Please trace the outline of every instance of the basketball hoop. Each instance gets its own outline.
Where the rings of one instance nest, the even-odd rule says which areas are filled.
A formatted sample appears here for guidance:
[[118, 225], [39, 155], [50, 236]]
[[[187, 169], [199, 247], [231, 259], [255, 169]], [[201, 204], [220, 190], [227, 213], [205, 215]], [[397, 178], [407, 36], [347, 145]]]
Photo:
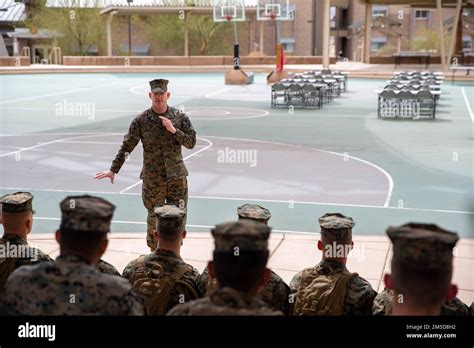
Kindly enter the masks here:
[[231, 21], [233, 18], [233, 16], [231, 15], [226, 15], [225, 18], [227, 21]]
[[268, 15], [268, 16], [271, 20], [275, 20], [277, 16], [277, 14], [275, 12], [271, 11]]

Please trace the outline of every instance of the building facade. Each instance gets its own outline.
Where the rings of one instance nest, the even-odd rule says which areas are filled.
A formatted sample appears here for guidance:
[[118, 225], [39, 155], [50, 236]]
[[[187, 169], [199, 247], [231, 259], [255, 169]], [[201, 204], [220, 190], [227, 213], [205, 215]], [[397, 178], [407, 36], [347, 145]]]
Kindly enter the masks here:
[[[293, 19], [289, 21], [257, 21], [256, 8], [253, 4], [246, 7], [246, 21], [237, 23], [240, 55], [274, 55], [277, 41], [283, 44], [287, 55], [304, 56], [322, 56], [323, 0], [289, 0], [290, 4], [288, 9]], [[397, 5], [372, 5], [372, 14], [371, 55], [388, 56], [397, 51], [428, 49], [436, 49], [436, 41], [439, 41], [439, 19], [436, 9], [419, 8]], [[166, 56], [185, 55], [184, 42], [179, 42], [165, 47], [161, 44], [159, 35], [150, 35], [150, 22], [160, 16], [179, 16], [179, 7], [170, 8], [169, 3], [158, 6], [156, 1], [149, 5], [119, 5], [111, 23], [112, 55], [129, 55], [129, 36], [128, 15], [120, 9], [137, 9], [133, 17], [130, 33], [132, 44], [132, 55]], [[330, 55], [349, 60], [362, 61], [365, 30], [364, 31], [366, 7], [361, 0], [331, 0], [330, 13]], [[31, 45], [33, 63], [38, 61], [37, 57], [48, 56], [48, 48], [52, 43], [47, 36], [28, 33], [22, 28], [28, 7], [10, 0], [0, 0], [4, 7], [18, 8], [23, 12], [0, 12], [0, 27], [5, 48], [3, 54], [18, 55], [24, 45]], [[474, 27], [474, 8], [463, 8], [461, 33], [458, 37], [457, 47], [467, 51], [473, 51]], [[212, 16], [212, 0], [203, 0], [198, 3], [204, 6], [197, 11], [190, 11], [190, 16]], [[446, 7], [443, 11], [443, 21], [447, 34], [453, 29], [455, 10]], [[108, 55], [107, 43], [108, 37], [89, 49], [88, 55]], [[224, 39], [230, 43], [222, 46], [221, 55], [231, 55], [233, 47], [233, 34]], [[232, 33], [232, 23], [224, 23], [223, 28]], [[188, 55], [200, 55], [201, 50], [187, 50]], [[426, 42], [416, 42], [419, 37]], [[108, 20], [104, 14], [104, 23]], [[197, 43], [191, 41], [191, 46]]]

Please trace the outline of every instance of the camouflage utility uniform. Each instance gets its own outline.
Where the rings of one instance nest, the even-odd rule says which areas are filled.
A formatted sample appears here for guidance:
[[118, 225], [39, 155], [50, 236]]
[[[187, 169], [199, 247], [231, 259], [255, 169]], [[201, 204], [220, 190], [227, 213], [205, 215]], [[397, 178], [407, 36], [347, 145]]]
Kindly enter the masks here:
[[[167, 301], [165, 313], [178, 304], [187, 302], [202, 297], [199, 289], [197, 285], [197, 279], [199, 275], [198, 271], [190, 265], [185, 263], [180, 256], [169, 250], [163, 250], [158, 248], [152, 253], [141, 257], [130, 262], [123, 271], [123, 277], [129, 280], [133, 285], [135, 277], [139, 268], [145, 268], [143, 273], [149, 275], [146, 283], [150, 283], [153, 278], [162, 278], [167, 277], [179, 271], [180, 268], [184, 267], [183, 273], [175, 283], [168, 299], [162, 299]], [[153, 315], [157, 314], [148, 310], [148, 314]], [[150, 292], [149, 296], [157, 295]]]
[[[187, 177], [188, 173], [183, 160], [181, 145], [192, 150], [196, 143], [196, 133], [188, 117], [182, 111], [168, 105], [168, 110], [163, 114], [156, 114], [151, 107], [134, 118], [127, 133], [124, 137], [123, 143], [110, 169], [113, 173], [118, 173], [123, 164], [140, 140], [143, 146], [143, 167], [139, 178], [143, 180], [142, 193], [142, 200], [148, 212], [147, 221], [147, 245], [154, 250], [157, 244], [153, 237], [156, 222], [153, 210], [155, 206], [162, 205], [166, 202], [173, 203], [182, 207], [187, 207], [188, 195]], [[162, 124], [159, 115], [170, 119], [176, 129], [176, 134], [170, 133]]]
[[[369, 282], [357, 275], [356, 275], [348, 282], [343, 303], [343, 315], [370, 315], [372, 311], [372, 303], [377, 294], [373, 289]], [[347, 267], [338, 261], [328, 259], [321, 262], [316, 266], [305, 270], [320, 274], [328, 275], [340, 272], [347, 271]], [[303, 271], [302, 271], [295, 275], [290, 284], [291, 293], [296, 293], [300, 287]]]
[[19, 267], [9, 278], [6, 284], [3, 299], [9, 314], [26, 315], [144, 315], [143, 302], [131, 290], [130, 284], [124, 279], [106, 274], [100, 272], [95, 265], [76, 255], [61, 255], [53, 262], [47, 262], [32, 266]]
[[[16, 269], [25, 265], [32, 265], [41, 262], [49, 262], [53, 260], [50, 257], [39, 249], [29, 246], [27, 240], [21, 236], [13, 233], [9, 233], [5, 228], [5, 232], [0, 241], [0, 250], [5, 251], [0, 254], [0, 288], [3, 287], [9, 275]], [[0, 198], [0, 203], [4, 214], [22, 214], [30, 212], [35, 215], [32, 203], [34, 197], [28, 192], [17, 192], [12, 194], [8, 194]]]
[[[393, 291], [387, 288], [386, 287], [383, 291], [378, 294], [374, 300], [373, 307], [373, 315], [391, 315], [392, 304], [394, 297]], [[441, 314], [446, 316], [455, 315], [465, 316], [470, 314], [470, 310], [468, 306], [462, 302], [459, 298], [456, 297], [450, 300], [446, 300], [441, 309]]]
[[266, 316], [279, 315], [283, 315], [282, 313], [269, 308], [267, 304], [257, 297], [252, 296], [238, 291], [229, 287], [225, 287], [216, 290], [206, 297], [186, 304], [180, 305], [171, 310], [167, 315], [176, 315], [183, 316], [187, 315], [200, 316], [216, 316], [220, 315], [224, 316], [251, 315], [261, 315]]

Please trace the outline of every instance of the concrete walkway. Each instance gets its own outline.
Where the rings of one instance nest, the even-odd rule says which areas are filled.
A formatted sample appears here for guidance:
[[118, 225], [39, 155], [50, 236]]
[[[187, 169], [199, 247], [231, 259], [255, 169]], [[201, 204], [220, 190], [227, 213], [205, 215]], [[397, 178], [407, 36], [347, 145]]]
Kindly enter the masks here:
[[[233, 68], [231, 66], [219, 65], [188, 65], [184, 66], [174, 65], [146, 65], [141, 66], [135, 65], [120, 65], [104, 66], [96, 65], [92, 66], [80, 65], [57, 65], [33, 64], [29, 66], [14, 67], [8, 66], [0, 66], [0, 74], [17, 74], [40, 73], [137, 73], [178, 72], [222, 72]], [[427, 70], [424, 65], [416, 64], [406, 64], [396, 67], [392, 64], [370, 64], [358, 62], [347, 61], [329, 65], [331, 70], [341, 70], [346, 72], [351, 76], [355, 77], [376, 78], [389, 78], [397, 71], [442, 71], [442, 66], [439, 64], [431, 64]], [[289, 72], [301, 72], [309, 70], [320, 70], [324, 67], [320, 64], [299, 64], [297, 65], [285, 65], [285, 69]], [[275, 65], [242, 65], [241, 68], [247, 72], [262, 72], [269, 73], [275, 69]], [[455, 77], [456, 80], [463, 81], [474, 81], [474, 74], [466, 75], [466, 72], [458, 72]], [[451, 78], [451, 71], [446, 71], [445, 75]]]

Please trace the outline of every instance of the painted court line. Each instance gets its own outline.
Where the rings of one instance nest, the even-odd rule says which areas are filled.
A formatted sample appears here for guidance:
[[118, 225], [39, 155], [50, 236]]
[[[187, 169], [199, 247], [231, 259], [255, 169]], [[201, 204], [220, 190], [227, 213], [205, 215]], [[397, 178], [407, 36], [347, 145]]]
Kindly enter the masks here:
[[4, 134], [0, 134], [0, 137], [16, 137], [25, 136], [29, 137], [34, 136], [43, 136], [47, 135], [54, 136], [75, 135], [79, 136], [80, 135], [95, 135], [99, 136], [102, 135], [106, 136], [111, 135], [123, 135], [123, 133], [107, 133], [87, 132], [82, 132], [84, 133], [79, 132], [75, 132], [73, 133], [22, 133]]
[[[223, 197], [201, 196], [194, 196], [192, 195], [188, 198], [199, 199], [224, 200], [236, 201], [261, 202], [278, 203], [291, 204], [331, 206], [340, 207], [370, 208], [379, 209], [385, 209], [405, 211], [433, 212], [438, 213], [463, 214], [474, 215], [474, 212], [436, 209], [412, 208], [387, 207], [370, 205], [356, 204], [331, 203], [327, 202], [315, 202], [305, 201], [283, 200], [261, 199], [238, 197]], [[75, 190], [59, 189], [42, 189], [18, 187], [1, 187], [0, 190], [38, 192], [48, 192], [71, 193], [98, 194], [109, 195], [120, 195], [141, 196], [141, 193], [132, 193], [128, 192], [121, 194], [120, 192], [108, 191]]]
[[[393, 188], [393, 180], [389, 174], [384, 170], [376, 165], [364, 160], [351, 156], [346, 156], [365, 163], [374, 167], [383, 172], [389, 182], [389, 190], [383, 207], [378, 206], [351, 204], [345, 204], [321, 202], [311, 202], [297, 201], [254, 199], [247, 198], [227, 197], [190, 196], [190, 198], [203, 199], [235, 200], [248, 201], [256, 201], [282, 203], [286, 203], [318, 205], [340, 206], [370, 208], [383, 208], [413, 211], [418, 211], [465, 214], [474, 214], [474, 212], [433, 209], [411, 208], [407, 208], [389, 207], [388, 205]], [[341, 156], [345, 156], [343, 154], [306, 147], [300, 145], [280, 143], [248, 139], [244, 139], [221, 137], [207, 136], [211, 138], [217, 138], [246, 141], [258, 142], [297, 147], [330, 153]], [[79, 191], [38, 189], [15, 188], [3, 188], [10, 190], [44, 191], [49, 192], [67, 192], [86, 193], [109, 194], [117, 194], [116, 192], [98, 191]], [[67, 135], [86, 134], [87, 136], [108, 135], [122, 135], [122, 133], [43, 133], [46, 135]], [[118, 194], [133, 195], [141, 195], [138, 193], [129, 193], [125, 191], [141, 183], [141, 180], [130, 187], [123, 190]], [[57, 142], [63, 141], [68, 138], [60, 139], [47, 143], [40, 144], [30, 148], [23, 149], [20, 151], [25, 151], [29, 149]], [[208, 146], [190, 155], [193, 156], [207, 149], [213, 145]], [[33, 134], [18, 134], [24, 136], [30, 136]], [[210, 143], [209, 139], [199, 138], [197, 139], [202, 139]], [[4, 157], [9, 154], [3, 154], [0, 157]], [[3, 135], [6, 136], [14, 136], [13, 134], [11, 135]], [[19, 151], [9, 153], [13, 154]], [[79, 137], [74, 137], [74, 139]]]
[[19, 153], [37, 148], [55, 143], [58, 143], [63, 141], [66, 140], [78, 139], [82, 138], [93, 137], [97, 135], [84, 135], [82, 136], [74, 136], [76, 137], [58, 139], [53, 141], [43, 143], [33, 146], [25, 148], [23, 148], [20, 150], [15, 151], [0, 155], [0, 158], [19, 154]]
[[[147, 88], [148, 90], [149, 86], [144, 84], [142, 85], [138, 85], [130, 88], [129, 91], [133, 94], [144, 96], [148, 95], [149, 91], [147, 90], [145, 90], [145, 93], [144, 93], [137, 91], [137, 89], [145, 87]], [[198, 98], [200, 97], [196, 95], [190, 96], [185, 95], [177, 93], [175, 94], [177, 95], [173, 94], [172, 98], [175, 99], [187, 99]]]
[[471, 107], [466, 94], [464, 87], [461, 88], [463, 94], [464, 100], [468, 109], [470, 117], [471, 117], [472, 122], [474, 122], [474, 115], [472, 111]]
[[[271, 112], [261, 109], [248, 108], [232, 107], [200, 107], [186, 106], [183, 111], [188, 114], [188, 115], [192, 121], [196, 120], [205, 121], [225, 120], [246, 119], [250, 119], [263, 117], [268, 116]], [[258, 111], [258, 113], [254, 115], [246, 116], [239, 116], [219, 117], [205, 117], [193, 116], [193, 112], [198, 111], [195, 109], [204, 110], [202, 111], [211, 110], [225, 110], [226, 114], [231, 114], [234, 110], [237, 115], [240, 110], [249, 110]], [[0, 109], [13, 110], [51, 111], [55, 111], [59, 108], [50, 107], [48, 108], [44, 108], [39, 107], [35, 108], [31, 107], [12, 107], [8, 106], [4, 107], [0, 106]], [[134, 114], [138, 114], [137, 109], [100, 109], [96, 108], [94, 112], [127, 113]], [[180, 110], [180, 106], [185, 106], [181, 105], [179, 106], [174, 106]], [[190, 108], [190, 111], [186, 110]], [[16, 115], [11, 115], [14, 117]]]
[[229, 91], [233, 88], [228, 87], [230, 88], [225, 88], [215, 92], [210, 93], [205, 95], [206, 98], [208, 98], [215, 95], [228, 91]]
[[[53, 111], [57, 110], [57, 108], [49, 107], [51, 108], [41, 107], [24, 107], [0, 106], [0, 109], [17, 110], [34, 110], [49, 111]], [[95, 111], [99, 112], [132, 112], [137, 114], [139, 113], [136, 108], [135, 110], [129, 109], [102, 109], [96, 108]]]
[[[196, 138], [207, 142], [208, 144], [207, 146], [187, 156], [183, 158], [183, 161], [187, 161], [186, 160], [193, 157], [201, 152], [202, 152], [208, 149], [213, 146], [213, 143], [209, 140], [204, 138], [198, 137]], [[125, 192], [142, 183], [142, 180], [139, 180], [139, 181], [132, 185], [131, 185], [119, 192], [120, 194], [124, 194]]]
[[[110, 142], [92, 141], [80, 141], [68, 140], [64, 140], [60, 143], [79, 144], [90, 144], [109, 145], [122, 145], [123, 142]], [[208, 145], [206, 145], [195, 145], [195, 147], [204, 147]]]
[[211, 138], [234, 140], [239, 141], [255, 142], [268, 144], [272, 144], [282, 146], [287, 146], [308, 149], [325, 153], [328, 153], [339, 156], [352, 159], [363, 163], [373, 167], [383, 173], [387, 180], [389, 184], [389, 186], [383, 207], [388, 207], [394, 187], [394, 183], [392, 178], [389, 173], [382, 168], [368, 161], [346, 154], [341, 154], [336, 152], [318, 149], [316, 148], [301, 146], [301, 145], [281, 143], [268, 141], [249, 139], [237, 138], [227, 137], [211, 136], [207, 136]]
[[[272, 232], [286, 233], [303, 234], [317, 235], [320, 234], [316, 232], [304, 231], [298, 231], [284, 230], [272, 229]], [[146, 225], [146, 222], [136, 221], [111, 220], [112, 223], [121, 224], [143, 225]], [[186, 224], [187, 227], [202, 228], [210, 229], [216, 227], [213, 225], [200, 225]], [[61, 219], [60, 218], [46, 217], [36, 217], [35, 215], [34, 219], [37, 220], [56, 221], [60, 221]], [[116, 234], [120, 233], [121, 232], [116, 232]]]
[[111, 83], [107, 84], [93, 87], [83, 88], [72, 90], [54, 93], [37, 96], [22, 98], [6, 101], [0, 101], [0, 104], [5, 104], [12, 103], [20, 101], [30, 100], [47, 97], [61, 95], [74, 93], [82, 91], [94, 89], [101, 88], [113, 85], [116, 85], [116, 83]]

